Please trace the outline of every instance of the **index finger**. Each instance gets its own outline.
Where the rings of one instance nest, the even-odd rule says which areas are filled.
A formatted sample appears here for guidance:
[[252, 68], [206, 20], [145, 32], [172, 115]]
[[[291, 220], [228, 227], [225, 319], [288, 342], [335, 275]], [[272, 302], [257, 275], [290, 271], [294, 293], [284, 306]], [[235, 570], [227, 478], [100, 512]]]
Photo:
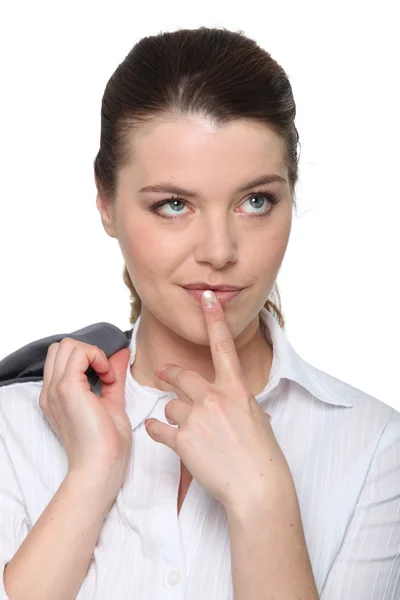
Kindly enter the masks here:
[[215, 294], [211, 290], [206, 290], [201, 297], [201, 303], [205, 319], [210, 342], [210, 346], [215, 370], [215, 383], [231, 383], [233, 379], [243, 379], [243, 374], [233, 338], [225, 320], [225, 316], [221, 305]]

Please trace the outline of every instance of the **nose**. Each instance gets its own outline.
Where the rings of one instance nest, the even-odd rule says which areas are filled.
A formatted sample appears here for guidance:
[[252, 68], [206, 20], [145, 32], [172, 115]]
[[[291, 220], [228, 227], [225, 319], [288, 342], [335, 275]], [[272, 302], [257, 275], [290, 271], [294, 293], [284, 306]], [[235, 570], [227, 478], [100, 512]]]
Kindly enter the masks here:
[[236, 262], [237, 258], [237, 235], [234, 228], [234, 223], [225, 216], [221, 215], [216, 217], [215, 213], [212, 217], [205, 219], [203, 223], [199, 224], [200, 229], [199, 236], [200, 241], [196, 241], [195, 256], [198, 263], [206, 263], [210, 264], [217, 269], [221, 269], [227, 264]]

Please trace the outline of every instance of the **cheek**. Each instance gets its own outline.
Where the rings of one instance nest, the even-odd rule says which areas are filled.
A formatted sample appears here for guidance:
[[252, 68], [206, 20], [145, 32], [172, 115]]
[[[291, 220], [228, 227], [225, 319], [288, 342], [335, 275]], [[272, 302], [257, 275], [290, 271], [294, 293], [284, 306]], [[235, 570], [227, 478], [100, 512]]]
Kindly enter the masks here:
[[290, 225], [289, 228], [286, 222], [280, 224], [260, 232], [260, 235], [253, 235], [248, 237], [248, 244], [246, 244], [246, 256], [242, 255], [240, 258], [251, 267], [250, 269], [259, 273], [265, 272], [265, 275], [269, 275], [279, 267], [284, 257], [287, 247], [290, 235]]
[[288, 245], [290, 234], [290, 228], [282, 226], [282, 227], [276, 230], [271, 236], [270, 242], [268, 247], [271, 255], [271, 260], [276, 264], [280, 264], [283, 260]]
[[147, 282], [154, 284], [158, 278], [165, 280], [174, 269], [174, 265], [178, 262], [176, 238], [174, 243], [173, 236], [162, 235], [159, 230], [155, 231], [144, 225], [132, 227], [126, 226], [123, 231], [120, 231], [119, 242], [124, 259], [128, 267], [129, 272], [134, 285], [140, 287], [145, 287]]
[[261, 291], [271, 287], [273, 282], [277, 277], [286, 251], [290, 235], [290, 227], [287, 223], [274, 224], [275, 226], [260, 232], [260, 236], [254, 235], [248, 238], [245, 253], [240, 256], [241, 265], [247, 265], [248, 276], [258, 282]]
[[280, 215], [269, 232], [266, 247], [270, 256], [270, 260], [275, 264], [280, 264], [284, 258], [290, 237], [292, 221], [291, 212], [287, 211]]

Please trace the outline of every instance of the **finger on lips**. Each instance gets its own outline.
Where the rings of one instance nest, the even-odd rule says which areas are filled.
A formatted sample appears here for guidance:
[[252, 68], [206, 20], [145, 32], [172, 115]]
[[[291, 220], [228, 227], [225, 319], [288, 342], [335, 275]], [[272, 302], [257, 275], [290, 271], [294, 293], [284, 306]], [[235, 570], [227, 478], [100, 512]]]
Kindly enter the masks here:
[[[215, 374], [215, 384], [230, 385], [235, 381], [243, 383], [247, 386], [243, 374], [233, 338], [225, 320], [223, 309], [216, 296], [208, 289], [202, 296], [202, 305], [208, 333]], [[182, 390], [192, 401], [201, 401], [208, 391], [209, 383], [195, 371], [183, 368], [173, 364], [165, 363], [158, 366], [155, 372], [157, 377]], [[215, 306], [211, 308], [207, 304], [207, 296], [215, 298]]]
[[[208, 289], [202, 296], [202, 307], [210, 343], [210, 347], [215, 373], [215, 384], [230, 385], [235, 381], [247, 385], [243, 374], [233, 338], [225, 320], [223, 309], [216, 296]], [[156, 368], [155, 375], [159, 378], [177, 388], [192, 402], [202, 402], [209, 391], [210, 383], [193, 370], [183, 368], [171, 363], [163, 363]], [[165, 408], [166, 419], [170, 424], [180, 425], [186, 420], [190, 413], [191, 407], [188, 402], [179, 399], [170, 401]], [[159, 432], [168, 435], [172, 444], [174, 434], [167, 432], [164, 425], [158, 421]], [[210, 306], [209, 302], [210, 298], [214, 301], [214, 305]], [[145, 427], [150, 419], [145, 419]], [[270, 415], [266, 413], [270, 420]]]
[[[210, 342], [210, 348], [212, 355], [215, 371], [215, 383], [226, 383], [231, 382], [233, 378], [243, 380], [240, 362], [237, 355], [235, 344], [230, 331], [226, 323], [223, 309], [215, 294], [208, 289], [209, 294], [203, 293], [202, 298], [202, 306]], [[206, 296], [215, 298], [215, 305], [212, 309], [206, 306]]]

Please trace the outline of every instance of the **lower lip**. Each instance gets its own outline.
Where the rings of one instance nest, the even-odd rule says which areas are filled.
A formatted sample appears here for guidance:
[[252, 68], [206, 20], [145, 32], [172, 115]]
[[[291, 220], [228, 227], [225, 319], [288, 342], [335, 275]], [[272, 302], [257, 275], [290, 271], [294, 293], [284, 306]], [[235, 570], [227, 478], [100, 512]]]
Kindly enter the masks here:
[[[226, 304], [236, 297], [243, 290], [239, 290], [225, 291], [214, 291], [214, 293], [217, 297], [219, 301], [222, 305]], [[184, 288], [198, 303], [201, 303], [201, 297], [205, 290], [194, 289], [190, 289]]]

